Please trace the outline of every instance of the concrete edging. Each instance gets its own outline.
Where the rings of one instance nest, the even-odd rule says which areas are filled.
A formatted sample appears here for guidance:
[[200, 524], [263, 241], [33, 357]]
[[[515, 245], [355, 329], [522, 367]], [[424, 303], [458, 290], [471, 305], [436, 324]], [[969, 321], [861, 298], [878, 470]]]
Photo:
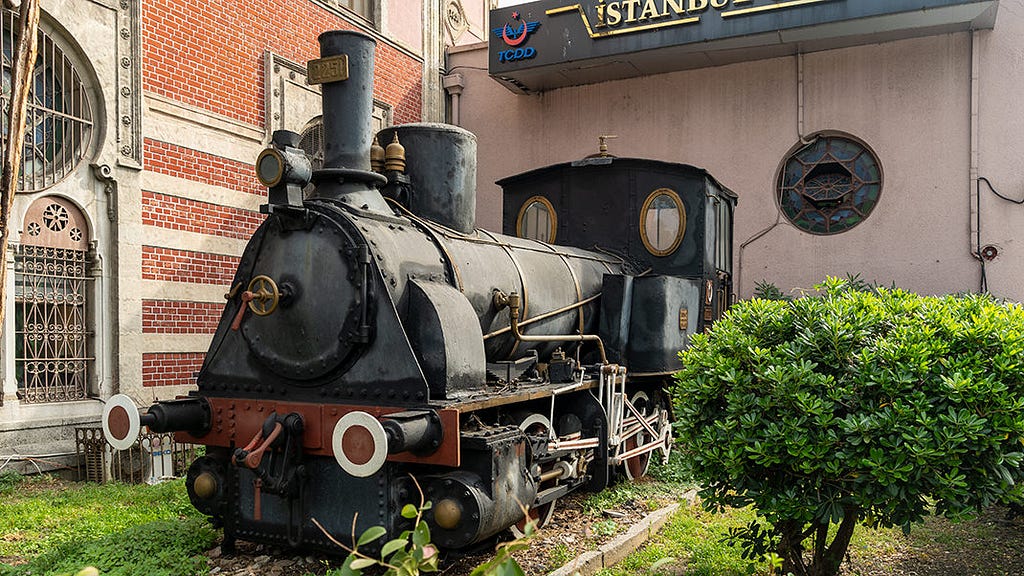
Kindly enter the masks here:
[[547, 576], [591, 576], [603, 568], [609, 567], [622, 560], [632, 552], [637, 549], [662, 528], [679, 508], [680, 504], [675, 503], [645, 516], [641, 521], [634, 525], [627, 531], [601, 546], [596, 550], [584, 553], [572, 561], [554, 571], [550, 572]]

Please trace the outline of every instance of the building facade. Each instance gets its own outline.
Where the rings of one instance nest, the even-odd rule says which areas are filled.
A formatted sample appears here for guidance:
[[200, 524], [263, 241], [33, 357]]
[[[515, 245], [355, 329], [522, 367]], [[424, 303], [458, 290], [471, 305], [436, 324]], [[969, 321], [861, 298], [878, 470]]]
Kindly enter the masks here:
[[[7, 312], [0, 348], [0, 457], [73, 453], [75, 426], [97, 426], [103, 400], [118, 392], [131, 395], [142, 405], [189, 391], [220, 316], [238, 258], [249, 236], [263, 220], [259, 207], [267, 195], [254, 176], [253, 164], [274, 130], [287, 129], [303, 134], [305, 144], [314, 152], [319, 145], [319, 89], [305, 84], [306, 62], [319, 56], [318, 33], [335, 29], [358, 29], [376, 38], [375, 126], [444, 119], [444, 94], [441, 83], [444, 45], [483, 38], [483, 9], [467, 13], [458, 0], [323, 0], [191, 3], [180, 0], [42, 0], [39, 59], [34, 74], [23, 172], [10, 224], [11, 247], [4, 261], [9, 273], [5, 293]], [[19, 33], [17, 10], [3, 12], [3, 107], [10, 96], [12, 50]]]
[[[607, 135], [611, 154], [693, 164], [706, 169], [739, 196], [733, 254], [737, 265], [733, 280], [741, 298], [751, 296], [759, 282], [770, 282], [789, 293], [810, 290], [827, 275], [858, 275], [864, 280], [929, 294], [987, 291], [1001, 297], [1024, 301], [1024, 205], [1024, 166], [1019, 161], [1024, 121], [1016, 96], [1024, 81], [1024, 0], [902, 2], [858, 0], [590, 0], [582, 2], [548, 0], [532, 3], [506, 2], [491, 13], [489, 42], [450, 49], [449, 66], [461, 74], [458, 123], [479, 135], [478, 220], [483, 228], [501, 225], [501, 195], [494, 181], [540, 166], [579, 159], [598, 150], [598, 136]], [[639, 215], [623, 215], [623, 226], [635, 226]]]

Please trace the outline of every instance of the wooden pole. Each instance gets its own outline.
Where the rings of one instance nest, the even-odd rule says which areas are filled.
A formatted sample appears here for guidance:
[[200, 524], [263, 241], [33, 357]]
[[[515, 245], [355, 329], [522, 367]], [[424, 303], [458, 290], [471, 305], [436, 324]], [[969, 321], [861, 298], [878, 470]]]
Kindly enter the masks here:
[[6, 258], [10, 234], [9, 224], [15, 196], [22, 157], [26, 124], [27, 104], [32, 84], [38, 44], [39, 0], [22, 0], [19, 15], [19, 33], [12, 71], [12, 94], [9, 113], [8, 139], [3, 155], [2, 174], [0, 174], [0, 335], [3, 335], [5, 314], [7, 265]]

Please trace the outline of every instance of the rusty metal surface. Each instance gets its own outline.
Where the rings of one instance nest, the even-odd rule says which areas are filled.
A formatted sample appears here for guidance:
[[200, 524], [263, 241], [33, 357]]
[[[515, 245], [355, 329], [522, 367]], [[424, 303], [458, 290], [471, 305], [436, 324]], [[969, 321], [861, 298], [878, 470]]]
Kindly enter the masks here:
[[[369, 406], [268, 401], [253, 399], [208, 398], [213, 414], [213, 427], [209, 433], [200, 437], [184, 432], [175, 433], [178, 442], [204, 444], [209, 446], [230, 447], [242, 446], [260, 431], [267, 417], [275, 411], [279, 414], [298, 413], [303, 419], [302, 449], [307, 456], [333, 456], [331, 449], [331, 439], [335, 426], [342, 416], [353, 411], [363, 411], [379, 419], [389, 414], [405, 411], [406, 407]], [[438, 410], [444, 434], [440, 447], [434, 453], [424, 456], [417, 456], [410, 453], [391, 454], [386, 459], [391, 462], [409, 462], [456, 467], [460, 465], [459, 424], [459, 409], [447, 407]]]

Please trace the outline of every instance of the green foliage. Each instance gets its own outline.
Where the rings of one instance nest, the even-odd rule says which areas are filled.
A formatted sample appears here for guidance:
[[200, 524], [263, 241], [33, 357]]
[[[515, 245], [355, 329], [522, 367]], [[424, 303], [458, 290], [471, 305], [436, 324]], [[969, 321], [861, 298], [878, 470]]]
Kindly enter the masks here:
[[9, 471], [0, 473], [0, 495], [7, 495], [13, 493], [15, 489], [21, 482], [22, 478], [20, 474], [14, 471]]
[[[314, 519], [312, 520], [331, 541], [350, 552], [340, 569], [328, 571], [325, 576], [361, 576], [367, 568], [384, 568], [383, 576], [417, 576], [423, 573], [438, 572], [439, 550], [431, 542], [430, 529], [422, 514], [431, 509], [432, 503], [426, 501], [417, 481], [412, 479], [420, 493], [420, 503], [418, 507], [408, 503], [401, 511], [402, 517], [413, 521], [414, 529], [403, 531], [398, 537], [383, 544], [379, 551], [379, 560], [359, 551], [359, 547], [373, 543], [387, 534], [387, 530], [380, 526], [370, 527], [357, 539], [355, 547], [350, 548], [338, 541]], [[524, 536], [513, 541], [499, 544], [493, 558], [474, 569], [470, 576], [525, 576], [521, 567], [512, 556], [513, 552], [527, 548], [536, 531], [536, 522], [532, 521], [525, 526]]]
[[754, 294], [755, 298], [767, 300], [788, 301], [792, 300], [792, 297], [782, 292], [775, 284], [763, 280], [755, 283]]
[[76, 545], [110, 534], [118, 534], [131, 527], [154, 521], [185, 518], [204, 518], [190, 504], [182, 480], [162, 483], [154, 486], [144, 485], [69, 483], [47, 476], [27, 476], [15, 485], [11, 492], [0, 499], [0, 556], [31, 558], [66, 543]]
[[[855, 278], [844, 280], [831, 278], [818, 288], [821, 295], [790, 301], [756, 299], [739, 303], [707, 334], [693, 336], [690, 348], [681, 354], [684, 368], [678, 375], [675, 393], [676, 431], [706, 502], [737, 507], [753, 504], [768, 524], [753, 522], [733, 533], [746, 541], [750, 555], [761, 555], [776, 547], [786, 561], [785, 569], [830, 574], [836, 570], [858, 517], [880, 525], [908, 528], [923, 519], [933, 502], [937, 513], [952, 518], [966, 517], [993, 503], [1022, 500], [1024, 488], [1024, 308], [982, 296], [921, 297], [901, 290], [870, 287]], [[813, 564], [803, 567], [803, 540], [813, 535]], [[826, 546], [827, 527], [834, 523], [842, 524], [836, 541]]]
[[728, 508], [715, 512], [704, 510], [700, 506], [683, 503], [659, 532], [653, 535], [643, 547], [633, 552], [622, 562], [598, 572], [598, 576], [634, 576], [638, 574], [682, 574], [697, 576], [741, 576], [766, 573], [767, 565], [763, 562], [753, 562], [743, 557], [741, 548], [726, 539], [730, 529], [744, 525], [756, 516], [751, 508], [739, 510]]
[[59, 545], [26, 564], [14, 567], [0, 567], [0, 573], [4, 576], [41, 575], [68, 575], [76, 573], [84, 566], [94, 566], [103, 576], [132, 576], [143, 574], [150, 576], [199, 576], [207, 572], [206, 559], [199, 554], [209, 548], [217, 538], [217, 533], [203, 520], [191, 518], [184, 520], [163, 520], [132, 527], [121, 533], [111, 534], [86, 542], [70, 541]]

